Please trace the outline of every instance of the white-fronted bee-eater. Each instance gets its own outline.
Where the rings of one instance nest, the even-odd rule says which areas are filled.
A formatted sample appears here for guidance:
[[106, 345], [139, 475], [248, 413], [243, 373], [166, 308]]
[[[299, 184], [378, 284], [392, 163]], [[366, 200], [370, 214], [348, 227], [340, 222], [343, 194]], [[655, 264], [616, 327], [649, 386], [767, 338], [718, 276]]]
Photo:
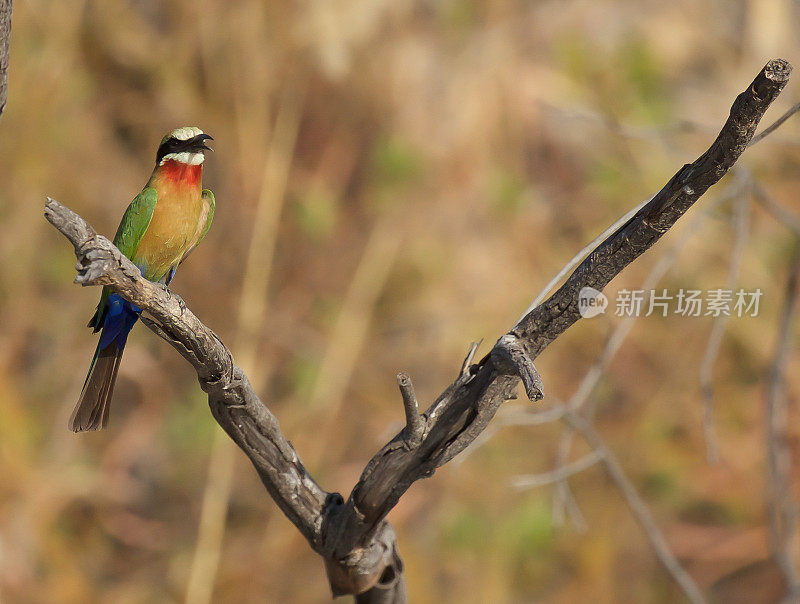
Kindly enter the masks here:
[[[211, 225], [215, 209], [215, 200], [210, 190], [201, 188], [202, 172], [207, 142], [213, 138], [196, 127], [184, 127], [173, 130], [163, 138], [158, 148], [154, 170], [143, 190], [133, 200], [124, 214], [113, 241], [117, 248], [137, 266], [146, 279], [168, 286], [178, 266], [204, 238]], [[107, 425], [111, 396], [127, 338], [142, 310], [104, 286], [97, 309], [88, 326], [102, 333], [78, 402], [69, 421], [69, 427], [76, 432], [103, 429]]]

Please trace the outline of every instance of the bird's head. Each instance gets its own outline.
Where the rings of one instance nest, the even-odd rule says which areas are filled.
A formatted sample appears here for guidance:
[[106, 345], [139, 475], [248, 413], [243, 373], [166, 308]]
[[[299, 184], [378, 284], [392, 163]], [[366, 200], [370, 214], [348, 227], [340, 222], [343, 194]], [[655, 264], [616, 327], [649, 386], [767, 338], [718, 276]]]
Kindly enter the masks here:
[[166, 135], [162, 140], [158, 149], [156, 161], [157, 165], [162, 165], [166, 161], [171, 160], [190, 165], [198, 165], [204, 162], [204, 152], [211, 149], [204, 144], [208, 140], [214, 140], [211, 136], [202, 132], [199, 128], [187, 126], [175, 129]]

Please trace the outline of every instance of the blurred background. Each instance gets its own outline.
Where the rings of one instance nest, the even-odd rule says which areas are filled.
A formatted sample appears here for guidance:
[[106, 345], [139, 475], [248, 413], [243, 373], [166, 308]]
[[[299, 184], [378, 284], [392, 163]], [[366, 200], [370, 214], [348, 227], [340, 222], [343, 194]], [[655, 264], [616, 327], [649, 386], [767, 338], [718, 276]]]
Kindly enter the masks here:
[[[269, 498], [245, 457], [220, 437], [189, 364], [143, 326], [133, 330], [122, 364], [107, 432], [74, 435], [65, 427], [97, 343], [86, 327], [100, 290], [74, 287], [73, 249], [41, 216], [46, 194], [75, 209], [103, 234], [112, 235], [126, 206], [147, 180], [161, 136], [176, 126], [197, 125], [216, 138], [203, 178], [218, 199], [214, 227], [171, 284], [193, 311], [227, 343], [323, 488], [349, 494], [367, 460], [402, 426], [403, 413], [394, 374], [408, 370], [426, 407], [456, 375], [470, 342], [485, 339], [479, 355], [511, 326], [548, 280], [584, 245], [706, 149], [727, 116], [733, 100], [774, 55], [799, 63], [798, 5], [790, 0], [627, 2], [623, 0], [561, 1], [363, 0], [277, 2], [206, 0], [26, 1], [14, 6], [8, 105], [0, 125], [0, 593], [3, 602], [325, 602], [331, 598], [322, 563]], [[643, 500], [673, 553], [705, 593], [718, 601], [769, 602], [783, 593], [784, 574], [770, 558], [765, 412], [771, 363], [784, 328], [778, 327], [796, 235], [762, 207], [766, 198], [798, 213], [799, 123], [791, 120], [762, 142], [658, 244], [607, 288], [611, 301], [621, 288], [711, 289], [729, 286], [763, 290], [759, 316], [719, 320], [654, 314], [626, 325], [613, 312], [578, 323], [536, 360], [549, 396], [535, 407], [522, 398], [503, 407], [487, 436], [431, 479], [415, 484], [388, 518], [397, 529], [412, 602], [481, 602], [674, 601], [683, 597], [601, 463], [589, 466], [560, 485], [522, 486], [519, 477], [550, 471], [562, 462], [585, 459], [589, 447], [558, 421], [543, 421], [541, 414], [570, 399], [616, 333], [631, 328], [581, 406]], [[788, 341], [788, 454], [793, 468], [800, 462], [797, 398], [800, 371], [796, 327]], [[798, 83], [792, 80], [763, 122], [767, 125], [798, 100]]]

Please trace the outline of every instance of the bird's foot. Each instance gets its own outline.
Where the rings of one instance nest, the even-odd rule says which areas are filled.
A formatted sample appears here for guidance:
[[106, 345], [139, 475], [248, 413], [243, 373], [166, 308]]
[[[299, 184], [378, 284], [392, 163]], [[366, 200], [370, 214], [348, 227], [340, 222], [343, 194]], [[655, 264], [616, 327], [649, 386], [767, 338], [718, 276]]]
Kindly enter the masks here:
[[179, 306], [182, 314], [187, 310], [187, 306], [180, 296], [172, 292], [166, 284], [159, 282], [154, 282], [154, 286], [155, 285], [164, 291], [168, 299], [175, 299]]

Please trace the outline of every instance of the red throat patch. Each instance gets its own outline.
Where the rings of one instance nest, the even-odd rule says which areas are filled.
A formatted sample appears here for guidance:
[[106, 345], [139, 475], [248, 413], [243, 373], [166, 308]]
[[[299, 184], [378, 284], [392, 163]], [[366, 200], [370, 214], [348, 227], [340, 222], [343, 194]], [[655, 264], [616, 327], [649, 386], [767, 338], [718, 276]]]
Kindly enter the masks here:
[[170, 159], [165, 161], [159, 168], [159, 176], [168, 182], [189, 187], [195, 187], [199, 185], [202, 175], [202, 164], [198, 164], [192, 165]]

